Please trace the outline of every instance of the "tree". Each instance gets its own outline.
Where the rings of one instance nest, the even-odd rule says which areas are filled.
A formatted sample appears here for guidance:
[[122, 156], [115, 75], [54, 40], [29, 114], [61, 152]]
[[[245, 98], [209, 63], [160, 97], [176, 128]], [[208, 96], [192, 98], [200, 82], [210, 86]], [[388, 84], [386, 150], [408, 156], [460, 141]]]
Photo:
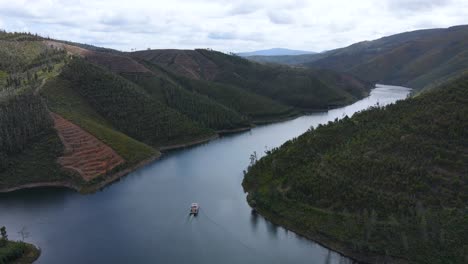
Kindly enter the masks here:
[[257, 154], [255, 150], [253, 153], [253, 154], [250, 155], [250, 166], [253, 166], [257, 161]]
[[8, 237], [6, 229], [5, 225], [4, 227], [3, 225], [0, 229], [1, 236], [0, 245], [1, 247], [5, 246], [7, 241], [8, 241]]

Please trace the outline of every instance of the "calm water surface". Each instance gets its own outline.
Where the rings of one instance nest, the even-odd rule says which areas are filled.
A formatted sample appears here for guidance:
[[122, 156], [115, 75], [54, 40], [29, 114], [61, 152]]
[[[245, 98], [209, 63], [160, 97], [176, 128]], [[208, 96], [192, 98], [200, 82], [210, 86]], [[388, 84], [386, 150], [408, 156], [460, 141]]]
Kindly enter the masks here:
[[[286, 141], [301, 134], [311, 127], [360, 111], [376, 104], [384, 105], [405, 98], [410, 90], [402, 87], [378, 85], [368, 97], [350, 106], [305, 116], [290, 121], [257, 127], [248, 132], [224, 137], [193, 148], [171, 152], [162, 159], [136, 171], [114, 184], [95, 194], [83, 195], [64, 189], [42, 189], [26, 190], [0, 195], [0, 224], [7, 227], [10, 239], [19, 239], [18, 231], [25, 226], [31, 235], [26, 240], [39, 246], [43, 252], [37, 263], [218, 263], [349, 263], [352, 261], [315, 243], [302, 238], [257, 216], [252, 214], [241, 185], [244, 170], [249, 162], [249, 155], [255, 151], [262, 155], [265, 149], [279, 146]], [[199, 202], [201, 207], [200, 214], [196, 218], [187, 216], [191, 202]]]

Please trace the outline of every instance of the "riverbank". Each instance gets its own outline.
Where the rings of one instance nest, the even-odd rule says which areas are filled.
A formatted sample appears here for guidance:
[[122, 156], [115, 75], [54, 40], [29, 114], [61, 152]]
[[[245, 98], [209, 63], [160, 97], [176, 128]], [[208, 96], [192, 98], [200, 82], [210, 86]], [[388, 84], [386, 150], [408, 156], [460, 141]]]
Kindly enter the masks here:
[[[266, 119], [262, 119], [252, 120], [252, 122], [254, 126], [259, 125], [264, 125], [282, 122], [292, 120], [305, 114], [301, 112], [297, 112], [297, 113], [290, 115], [277, 118]], [[326, 111], [325, 109], [324, 111]]]
[[[45, 187], [59, 187], [68, 188], [83, 193], [91, 193], [103, 188], [107, 185], [118, 180], [131, 172], [152, 162], [160, 158], [160, 155], [156, 155], [142, 161], [136, 165], [129, 168], [126, 168], [121, 171], [118, 171], [110, 176], [105, 177], [102, 181], [89, 185], [77, 183], [70, 181], [50, 181], [30, 183], [17, 186], [0, 189], [0, 193], [5, 193], [25, 189]], [[218, 138], [223, 135], [243, 132], [249, 130], [258, 125], [264, 125], [289, 121], [308, 113], [314, 113], [312, 112], [302, 112], [298, 111], [290, 115], [277, 118], [258, 120], [253, 120], [251, 126], [232, 129], [220, 130], [214, 134], [207, 137], [196, 139], [191, 141], [173, 145], [163, 146], [158, 148], [159, 151], [168, 151], [190, 147], [208, 142]], [[327, 111], [327, 109], [323, 109], [320, 111]]]
[[[0, 193], [5, 193], [12, 192], [24, 189], [39, 188], [48, 187], [67, 188], [84, 194], [88, 193], [92, 193], [97, 191], [109, 185], [110, 184], [119, 180], [123, 177], [134, 171], [147, 165], [159, 159], [163, 154], [158, 154], [151, 157], [140, 162], [135, 165], [116, 172], [115, 173], [105, 177], [100, 181], [94, 184], [88, 185], [80, 185], [72, 182], [64, 181], [51, 181], [30, 183], [17, 186], [0, 189]], [[163, 147], [159, 148], [162, 151], [174, 150], [188, 147], [193, 146], [207, 142], [219, 138], [219, 134], [216, 134], [209, 137], [199, 139], [184, 143]]]
[[153, 162], [161, 157], [163, 155], [158, 154], [135, 165], [117, 172], [94, 184], [88, 186], [78, 185], [75, 183], [63, 181], [41, 182], [31, 183], [8, 188], [0, 189], [0, 193], [5, 193], [12, 192], [24, 189], [38, 188], [49, 187], [68, 188], [81, 193], [92, 193], [114, 182], [127, 175], [133, 171], [137, 169], [145, 166]]
[[197, 145], [208, 142], [215, 139], [219, 138], [219, 134], [215, 134], [208, 137], [203, 138], [194, 140], [184, 143], [177, 144], [159, 147], [158, 150], [161, 151], [166, 151], [180, 149]]
[[365, 253], [356, 253], [353, 249], [338, 241], [332, 239], [320, 233], [311, 233], [298, 226], [294, 225], [289, 219], [280, 216], [260, 207], [248, 200], [249, 205], [253, 208], [254, 212], [252, 212], [260, 215], [270, 222], [274, 224], [282, 227], [289, 231], [291, 231], [300, 236], [310, 240], [341, 255], [351, 259], [356, 262], [361, 263], [376, 263], [399, 264], [406, 264], [410, 262], [404, 259], [403, 259], [380, 255], [369, 252]]
[[32, 263], [38, 259], [41, 253], [40, 249], [33, 245], [28, 243], [23, 242], [11, 241], [7, 241], [6, 246], [0, 248], [0, 263], [8, 263], [27, 264]]
[[250, 127], [245, 127], [233, 129], [228, 129], [215, 131], [220, 135], [232, 134], [237, 133], [247, 131], [252, 129], [252, 126], [248, 126]]
[[[464, 228], [467, 224], [466, 208], [457, 198], [465, 186], [458, 184], [463, 177], [468, 159], [463, 154], [463, 148], [466, 137], [462, 132], [465, 119], [460, 119], [467, 107], [464, 103], [466, 96], [466, 78], [460, 81], [414, 98], [409, 98], [384, 107], [374, 107], [366, 111], [360, 111], [351, 117], [339, 118], [345, 116], [341, 111], [329, 111], [338, 119], [312, 129], [268, 153], [249, 167], [243, 181], [249, 204], [269, 220], [345, 255], [363, 262], [380, 263], [464, 263], [466, 252], [460, 245], [465, 245], [467, 236]], [[394, 93], [404, 92], [405, 88], [390, 87], [375, 91], [374, 97], [380, 95], [380, 99], [387, 99]], [[387, 105], [398, 97], [391, 100], [373, 100]], [[437, 183], [437, 190], [433, 189], [435, 179], [444, 179]], [[431, 120], [445, 120], [436, 124]], [[449, 136], [447, 131], [458, 131]], [[413, 193], [419, 194], [416, 201]], [[358, 104], [362, 110], [365, 104]], [[447, 157], [440, 163], [441, 157]]]

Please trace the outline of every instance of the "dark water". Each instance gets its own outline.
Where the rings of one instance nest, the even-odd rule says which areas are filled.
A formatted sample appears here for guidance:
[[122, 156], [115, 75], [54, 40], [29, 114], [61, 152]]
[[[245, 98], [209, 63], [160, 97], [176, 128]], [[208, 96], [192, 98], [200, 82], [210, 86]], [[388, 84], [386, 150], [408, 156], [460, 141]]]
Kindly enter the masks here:
[[[347, 107], [301, 117], [294, 120], [258, 127], [249, 132], [228, 136], [194, 148], [170, 152], [161, 160], [138, 170], [100, 192], [89, 195], [81, 195], [72, 191], [60, 189], [44, 189], [26, 190], [0, 195], [0, 225], [6, 225], [11, 239], [19, 239], [18, 231], [24, 226], [31, 235], [26, 240], [39, 246], [43, 251], [38, 263], [335, 263], [350, 263], [350, 260], [282, 228], [265, 221], [261, 216], [252, 215], [241, 186], [243, 171], [249, 163], [249, 155], [255, 151], [261, 155], [266, 148], [275, 147], [304, 132], [310, 127], [359, 111], [377, 103], [381, 105], [405, 98], [410, 90], [400, 87], [380, 86], [373, 90], [371, 96]], [[191, 202], [199, 202], [201, 207], [200, 214], [196, 218], [187, 216]]]

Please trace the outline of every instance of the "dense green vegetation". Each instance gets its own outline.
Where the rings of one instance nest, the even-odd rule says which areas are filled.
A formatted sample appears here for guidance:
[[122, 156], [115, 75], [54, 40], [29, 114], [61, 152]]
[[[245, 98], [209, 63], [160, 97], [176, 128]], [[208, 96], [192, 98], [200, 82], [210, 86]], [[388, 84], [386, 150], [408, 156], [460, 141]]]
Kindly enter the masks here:
[[465, 263], [468, 259], [468, 184], [468, 74], [434, 90], [383, 108], [375, 108], [313, 129], [273, 150], [249, 168], [243, 183], [250, 204], [274, 221], [351, 255], [359, 257], [373, 254], [403, 258], [416, 263]]
[[[204, 95], [214, 101], [236, 111], [242, 115], [248, 117], [254, 122], [268, 120], [276, 120], [299, 114], [294, 108], [286, 106], [267, 97], [253, 93], [232, 85], [224, 84], [210, 81], [193, 79], [178, 75], [164, 68], [152, 63], [142, 60], [142, 62], [146, 67], [160, 76], [165, 77], [159, 82], [170, 83], [178, 85], [194, 94]], [[159, 92], [159, 97], [163, 97], [164, 93]]]
[[125, 159], [127, 165], [134, 165], [143, 160], [159, 154], [156, 150], [143, 143], [136, 140], [113, 128], [111, 124], [94, 110], [72, 87], [70, 82], [61, 79], [58, 77], [51, 80], [45, 85], [41, 91], [41, 95], [45, 98], [48, 106], [50, 110], [73, 122], [109, 146]]
[[140, 87], [125, 79], [104, 69], [86, 62], [86, 61], [76, 58], [65, 67], [59, 77], [68, 81], [76, 92], [86, 99], [89, 104], [102, 116], [118, 129], [132, 137], [152, 146], [160, 146], [178, 143], [208, 136], [214, 133], [210, 130], [202, 127], [188, 118], [163, 104], [153, 98]]
[[63, 152], [63, 146], [57, 134], [53, 129], [30, 143], [27, 148], [23, 149], [22, 152], [9, 154], [0, 159], [3, 167], [0, 171], [0, 189], [15, 187], [27, 184], [46, 182], [65, 182], [79, 184], [83, 183], [81, 178], [62, 169], [60, 165], [56, 162], [58, 157], [62, 156]]
[[[15, 153], [20, 152], [27, 147], [28, 143], [35, 138], [39, 137], [44, 132], [51, 130], [52, 126], [52, 121], [44, 105], [38, 97], [33, 95], [30, 93], [25, 93], [21, 95], [1, 98], [0, 103], [0, 156], [9, 153]], [[0, 164], [0, 170], [2, 167]]]
[[131, 80], [139, 85], [143, 88], [156, 99], [162, 102], [171, 108], [175, 109], [206, 127], [217, 130], [231, 129], [241, 127], [247, 127], [250, 125], [248, 120], [233, 110], [201, 94], [184, 89], [178, 85], [164, 78], [158, 77], [151, 73], [145, 73], [141, 74], [123, 74], [126, 78]]
[[267, 97], [255, 94], [232, 85], [201, 80], [192, 80], [181, 76], [178, 80], [186, 89], [205, 95], [249, 117], [254, 123], [263, 121], [274, 120], [285, 118], [299, 114], [298, 110], [275, 101]]
[[40, 255], [40, 251], [33, 245], [18, 241], [12, 241], [8, 240], [8, 235], [5, 227], [1, 227], [0, 230], [1, 234], [0, 243], [0, 264], [14, 263], [18, 263], [25, 264], [34, 262]]

